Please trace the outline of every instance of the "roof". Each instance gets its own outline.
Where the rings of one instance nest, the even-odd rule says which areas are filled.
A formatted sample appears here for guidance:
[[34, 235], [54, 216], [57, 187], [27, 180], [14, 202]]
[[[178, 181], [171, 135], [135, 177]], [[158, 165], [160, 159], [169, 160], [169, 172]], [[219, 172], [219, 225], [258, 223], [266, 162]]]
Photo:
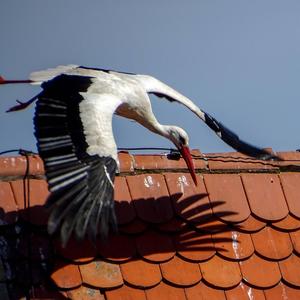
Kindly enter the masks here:
[[198, 187], [194, 185], [183, 160], [175, 160], [165, 155], [132, 155], [124, 152], [119, 154], [122, 169], [115, 182], [115, 199], [120, 233], [111, 236], [107, 242], [99, 240], [95, 247], [87, 241], [79, 242], [72, 240], [64, 249], [56, 238], [50, 238], [46, 232], [47, 212], [43, 206], [48, 193], [41, 159], [37, 156], [0, 157], [0, 299], [19, 299], [26, 296], [36, 299], [69, 299], [145, 300], [160, 299], [172, 300], [213, 299], [300, 299], [300, 152], [282, 152], [278, 154], [285, 160], [278, 162], [266, 162], [252, 160], [238, 153], [201, 154], [198, 150], [194, 150], [194, 162], [197, 169]]

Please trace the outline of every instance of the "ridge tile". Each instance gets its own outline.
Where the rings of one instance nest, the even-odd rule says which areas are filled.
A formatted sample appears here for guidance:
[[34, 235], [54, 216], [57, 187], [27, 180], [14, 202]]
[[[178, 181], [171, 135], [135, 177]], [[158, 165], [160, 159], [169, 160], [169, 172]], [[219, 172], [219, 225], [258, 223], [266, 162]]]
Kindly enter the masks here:
[[0, 182], [0, 197], [1, 201], [0, 216], [0, 226], [3, 225], [12, 224], [16, 222], [18, 218], [18, 214], [17, 211], [18, 211], [13, 192], [12, 191], [11, 186], [9, 182]]
[[289, 211], [287, 206], [278, 175], [274, 174], [242, 174], [242, 179], [251, 210], [256, 216], [264, 220], [273, 222], [274, 221], [278, 221], [286, 217]]
[[239, 262], [243, 278], [249, 285], [260, 288], [269, 288], [275, 285], [279, 282], [281, 278], [281, 274], [277, 262], [273, 262], [265, 260], [259, 257], [254, 253], [249, 259]]
[[186, 287], [191, 286], [197, 283], [201, 280], [202, 276], [198, 264], [185, 261], [177, 256], [175, 256], [167, 262], [160, 264], [161, 271], [164, 279], [171, 284], [178, 286]]
[[118, 157], [120, 165], [120, 172], [134, 172], [134, 160], [132, 155], [130, 155], [130, 153], [126, 151], [121, 151], [118, 153]]
[[204, 280], [210, 284], [218, 288], [231, 288], [239, 284], [242, 279], [242, 277], [238, 263], [236, 262], [225, 260], [221, 258], [216, 254], [212, 259], [206, 261], [199, 264], [202, 274]]

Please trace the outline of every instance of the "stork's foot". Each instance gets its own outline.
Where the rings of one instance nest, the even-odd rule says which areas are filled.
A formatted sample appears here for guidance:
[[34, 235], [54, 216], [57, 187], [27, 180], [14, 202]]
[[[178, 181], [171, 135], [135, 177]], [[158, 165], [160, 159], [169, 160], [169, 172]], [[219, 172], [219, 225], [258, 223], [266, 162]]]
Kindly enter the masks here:
[[18, 104], [8, 109], [6, 112], [12, 112], [19, 111], [25, 109], [32, 103], [37, 99], [40, 94], [39, 94], [35, 96], [31, 99], [25, 102], [24, 102], [17, 100], [16, 101]]

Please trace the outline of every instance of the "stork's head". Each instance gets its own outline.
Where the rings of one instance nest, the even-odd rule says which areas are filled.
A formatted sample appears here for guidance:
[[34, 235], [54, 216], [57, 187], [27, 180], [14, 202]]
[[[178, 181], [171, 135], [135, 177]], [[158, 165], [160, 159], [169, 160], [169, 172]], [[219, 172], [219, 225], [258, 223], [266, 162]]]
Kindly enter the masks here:
[[167, 126], [167, 137], [173, 142], [180, 152], [186, 163], [193, 180], [196, 185], [197, 185], [197, 181], [193, 162], [189, 147], [189, 139], [188, 135], [182, 128], [175, 126]]

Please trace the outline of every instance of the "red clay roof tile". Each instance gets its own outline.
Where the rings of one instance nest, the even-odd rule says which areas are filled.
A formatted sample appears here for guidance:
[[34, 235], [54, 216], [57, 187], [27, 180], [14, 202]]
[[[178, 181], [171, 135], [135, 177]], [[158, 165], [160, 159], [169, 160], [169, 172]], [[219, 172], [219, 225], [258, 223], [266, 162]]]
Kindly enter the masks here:
[[218, 250], [218, 255], [234, 260], [242, 260], [249, 257], [254, 253], [254, 249], [250, 235], [237, 231], [229, 231], [223, 232], [213, 234], [213, 238], [215, 246]]
[[153, 231], [147, 231], [142, 235], [136, 238], [136, 245], [138, 253], [148, 261], [155, 262], [164, 262], [171, 259], [175, 254], [175, 249], [171, 237], [165, 234], [160, 233]]
[[17, 221], [18, 214], [17, 213], [17, 207], [11, 187], [10, 183], [8, 182], [0, 182], [0, 197], [1, 201], [0, 214], [0, 219], [1, 225], [7, 224], [11, 224]]
[[131, 285], [141, 288], [147, 288], [152, 287], [158, 284], [162, 279], [160, 270], [158, 265], [151, 263], [146, 262], [142, 260], [134, 260], [132, 261], [123, 263], [120, 266], [124, 280]]
[[133, 172], [134, 170], [134, 161], [133, 156], [128, 153], [128, 152], [123, 151], [118, 153], [118, 157], [120, 166], [120, 172]]
[[169, 195], [163, 175], [157, 174], [143, 174], [145, 175], [128, 176], [127, 179], [131, 196], [139, 218], [147, 222], [154, 223], [158, 223], [165, 222], [171, 219], [173, 215]]
[[281, 260], [287, 257], [292, 253], [293, 249], [289, 234], [285, 232], [278, 231], [268, 226], [258, 232], [252, 234], [252, 239], [257, 253], [267, 259], [276, 260]]
[[123, 283], [123, 279], [121, 274], [119, 265], [99, 260], [95, 260], [95, 261], [85, 264], [78, 265], [81, 273], [82, 279], [84, 283], [94, 287], [105, 288], [111, 288], [121, 286]]
[[147, 300], [146, 297], [144, 290], [142, 290], [130, 287], [130, 286], [123, 285], [122, 287], [115, 289], [106, 291], [106, 299], [109, 300]]
[[265, 300], [265, 298], [263, 290], [256, 289], [245, 284], [246, 283], [240, 282], [240, 283], [237, 287], [225, 291], [226, 297], [227, 300], [255, 300]]
[[79, 288], [67, 291], [68, 297], [73, 300], [105, 300], [105, 298], [103, 294], [97, 289], [91, 288], [92, 287], [87, 287], [82, 285]]
[[[204, 174], [204, 180], [209, 196], [210, 201], [212, 205], [213, 212], [221, 219], [227, 222], [241, 222], [246, 220], [249, 216], [251, 212], [248, 205], [246, 198], [241, 180], [239, 175], [235, 174]], [[224, 212], [228, 212], [228, 214], [224, 214]]]
[[280, 261], [279, 264], [280, 269], [283, 279], [288, 283], [295, 286], [300, 287], [300, 259], [297, 255], [293, 254], [292, 255], [284, 260]]
[[221, 258], [216, 254], [213, 258], [207, 261], [200, 264], [200, 270], [201, 268], [202, 275], [205, 281], [214, 286], [220, 288], [231, 288], [239, 284], [242, 278], [239, 266], [237, 262], [228, 261]]
[[300, 164], [300, 152], [298, 151], [291, 151], [287, 152], [277, 152], [277, 155], [283, 160], [278, 162], [278, 165], [282, 167], [293, 166], [299, 166]]
[[279, 282], [279, 284], [274, 287], [264, 291], [266, 300], [286, 300], [284, 299], [291, 300], [299, 300], [300, 298], [300, 289], [295, 289], [288, 286], [281, 282]]
[[166, 173], [165, 176], [174, 209], [177, 215], [188, 221], [197, 223], [198, 222], [202, 222], [211, 216], [212, 212], [209, 200], [207, 196], [207, 192], [204, 185], [203, 180], [204, 179], [197, 175], [198, 184], [199, 185], [195, 186], [190, 176], [190, 175], [181, 174], [177, 173]]
[[202, 280], [201, 282], [191, 287], [185, 288], [185, 292], [187, 300], [226, 300], [226, 298], [223, 290], [215, 289], [206, 285], [205, 285]]
[[136, 216], [136, 214], [131, 198], [125, 177], [121, 177], [117, 176], [114, 183], [115, 187], [115, 206], [117, 219], [119, 224], [121, 225], [126, 224], [134, 220]]
[[271, 287], [275, 285], [280, 281], [281, 277], [280, 271], [277, 262], [273, 262], [265, 260], [261, 258], [254, 254], [250, 258], [244, 261], [240, 261], [240, 265], [242, 274], [245, 281], [249, 284], [256, 287], [261, 288], [267, 288]]
[[235, 225], [238, 229], [247, 233], [251, 232], [255, 232], [260, 230], [266, 226], [266, 223], [262, 221], [257, 219], [255, 216], [251, 215], [246, 219], [246, 220], [240, 223], [238, 223]]
[[282, 185], [283, 190], [286, 197], [286, 198], [290, 212], [290, 213], [296, 217], [300, 218], [300, 203], [299, 199], [300, 189], [300, 174], [298, 173], [283, 173], [285, 174], [280, 174], [280, 178]]
[[242, 174], [242, 178], [244, 186], [251, 210], [253, 214], [260, 218], [264, 220], [271, 221], [277, 221], [282, 219], [287, 216], [288, 212], [288, 208], [282, 191], [280, 182], [278, 176], [275, 174]]
[[198, 262], [206, 260], [212, 257], [215, 253], [215, 247], [210, 233], [201, 233], [191, 229], [186, 229], [179, 233], [174, 236], [174, 240], [175, 246], [179, 256], [183, 257], [183, 258], [191, 261]]
[[81, 285], [82, 281], [81, 275], [78, 266], [73, 264], [66, 264], [65, 262], [61, 261], [56, 261], [54, 268], [54, 270], [51, 274], [51, 278], [57, 286], [63, 289], [67, 289], [79, 287]]
[[131, 222], [125, 225], [119, 227], [119, 231], [126, 234], [136, 234], [144, 232], [148, 227], [148, 223], [142, 221], [137, 218]]
[[300, 232], [298, 229], [297, 231], [291, 232], [289, 233], [293, 246], [295, 252], [299, 255], [300, 255]]
[[148, 300], [156, 300], [160, 299], [169, 300], [186, 300], [185, 294], [183, 289], [169, 285], [168, 285], [163, 282], [160, 283], [160, 284], [152, 288], [148, 289], [145, 291], [147, 299]]
[[289, 214], [288, 214], [285, 218], [279, 221], [275, 222], [272, 223], [272, 228], [273, 226], [276, 230], [277, 229], [285, 231], [291, 231], [296, 230], [300, 228], [300, 220], [296, 218]]
[[163, 277], [166, 281], [177, 286], [182, 286], [186, 287], [191, 286], [197, 283], [201, 280], [202, 276], [198, 264], [185, 261], [175, 255], [172, 259], [164, 263], [161, 263], [160, 266]]

